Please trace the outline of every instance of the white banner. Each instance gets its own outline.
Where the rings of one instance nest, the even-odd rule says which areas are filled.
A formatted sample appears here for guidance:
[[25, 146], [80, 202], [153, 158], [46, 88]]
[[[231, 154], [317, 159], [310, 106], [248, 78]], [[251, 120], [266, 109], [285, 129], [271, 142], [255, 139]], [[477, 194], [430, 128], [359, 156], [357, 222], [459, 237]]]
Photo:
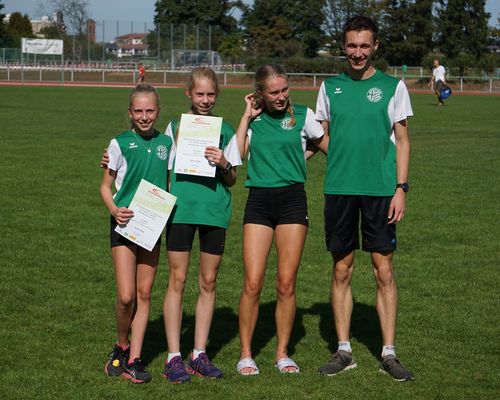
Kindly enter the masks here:
[[43, 54], [58, 55], [63, 55], [63, 41], [55, 39], [34, 39], [22, 38], [22, 52], [25, 53]]

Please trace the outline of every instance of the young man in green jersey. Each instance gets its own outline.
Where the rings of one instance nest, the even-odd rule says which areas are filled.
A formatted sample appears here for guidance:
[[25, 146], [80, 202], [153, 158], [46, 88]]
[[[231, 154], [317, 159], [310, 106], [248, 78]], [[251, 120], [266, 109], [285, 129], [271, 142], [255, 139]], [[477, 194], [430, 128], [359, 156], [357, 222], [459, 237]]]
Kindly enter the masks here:
[[359, 248], [359, 227], [362, 234], [362, 249], [370, 252], [377, 288], [377, 310], [380, 321], [383, 342], [381, 370], [400, 382], [412, 379], [412, 375], [396, 358], [394, 344], [398, 300], [392, 260], [396, 244], [395, 225], [404, 218], [410, 151], [407, 118], [413, 114], [408, 93], [404, 83], [377, 70], [371, 65], [372, 58], [379, 45], [377, 38], [377, 27], [371, 19], [361, 16], [356, 16], [347, 22], [344, 29], [343, 46], [348, 63], [348, 72], [323, 81], [318, 95], [316, 116], [330, 136], [325, 183], [325, 221], [326, 243], [333, 259], [333, 275], [331, 295], [336, 331], [339, 344], [338, 350], [326, 364], [319, 369], [320, 373], [330, 376], [356, 367], [349, 339], [350, 323], [353, 306], [351, 286], [355, 250]]

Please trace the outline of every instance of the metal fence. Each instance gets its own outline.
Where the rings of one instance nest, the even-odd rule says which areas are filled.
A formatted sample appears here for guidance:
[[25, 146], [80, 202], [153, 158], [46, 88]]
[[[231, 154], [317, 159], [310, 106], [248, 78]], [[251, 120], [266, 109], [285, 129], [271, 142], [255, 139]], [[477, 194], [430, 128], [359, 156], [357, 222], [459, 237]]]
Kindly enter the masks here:
[[[108, 62], [77, 63], [67, 62], [61, 65], [54, 62], [43, 65], [34, 64], [26, 65], [19, 63], [0, 63], [0, 83], [7, 82], [14, 84], [63, 84], [86, 85], [132, 85], [138, 81], [137, 65], [132, 62], [126, 63]], [[476, 76], [447, 76], [447, 82], [454, 92], [472, 92], [495, 93], [500, 94], [500, 77]], [[150, 64], [146, 71], [146, 82], [156, 85], [173, 86], [181, 86], [185, 84], [191, 68], [187, 67], [179, 70], [162, 69], [162, 65]], [[222, 86], [249, 87], [253, 86], [253, 72], [244, 72], [244, 65], [224, 65], [216, 70]], [[290, 87], [295, 88], [318, 88], [325, 78], [333, 75], [329, 74], [305, 73], [290, 73]], [[404, 80], [409, 89], [418, 90], [429, 90], [430, 75], [424, 73], [399, 75], [394, 75]]]

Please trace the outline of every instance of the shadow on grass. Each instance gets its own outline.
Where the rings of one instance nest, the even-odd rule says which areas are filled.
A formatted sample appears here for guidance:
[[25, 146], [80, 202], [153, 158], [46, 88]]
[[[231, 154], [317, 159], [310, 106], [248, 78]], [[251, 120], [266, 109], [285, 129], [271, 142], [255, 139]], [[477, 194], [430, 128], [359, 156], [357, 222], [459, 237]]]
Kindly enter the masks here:
[[[223, 307], [215, 309], [207, 347], [207, 353], [211, 359], [227, 344], [238, 334], [238, 322], [237, 315], [228, 307]], [[147, 330], [143, 345], [142, 358], [146, 365], [150, 363], [153, 359], [162, 354], [166, 357], [167, 353], [167, 345], [163, 317], [161, 316], [153, 320], [149, 321]], [[194, 344], [195, 316], [183, 313], [181, 335], [181, 353], [184, 359], [192, 351]]]
[[[375, 358], [379, 358], [382, 344], [382, 341], [378, 316], [375, 306], [354, 301], [354, 305], [351, 320], [351, 329], [350, 336], [366, 346]], [[311, 314], [316, 314], [320, 316], [319, 328], [322, 337], [328, 344], [328, 350], [332, 353], [337, 352], [338, 342], [333, 321], [332, 309], [330, 303], [316, 303], [309, 309], [304, 311]]]

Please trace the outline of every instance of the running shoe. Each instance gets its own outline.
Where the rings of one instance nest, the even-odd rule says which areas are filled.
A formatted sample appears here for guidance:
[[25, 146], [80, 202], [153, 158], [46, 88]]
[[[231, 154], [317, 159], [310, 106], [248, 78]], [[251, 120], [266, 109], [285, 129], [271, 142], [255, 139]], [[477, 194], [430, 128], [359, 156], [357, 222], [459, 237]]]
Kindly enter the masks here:
[[203, 377], [215, 379], [219, 379], [223, 377], [222, 371], [215, 366], [209, 359], [205, 353], [200, 353], [198, 357], [194, 361], [189, 356], [189, 362], [187, 368], [187, 370], [190, 374], [200, 376], [198, 377]]
[[391, 376], [395, 381], [402, 382], [411, 380], [414, 378], [410, 371], [408, 371], [400, 361], [393, 355], [390, 355], [383, 358], [379, 371], [387, 374]]
[[105, 371], [106, 375], [111, 376], [119, 376], [123, 373], [124, 369], [124, 365], [128, 359], [129, 353], [129, 348], [124, 350], [122, 347], [115, 343], [113, 350], [108, 355], [108, 360], [105, 365]]
[[135, 358], [132, 363], [125, 362], [123, 376], [128, 379], [129, 379], [134, 383], [146, 383], [151, 381], [152, 377], [150, 373], [146, 371], [142, 362], [139, 358]]
[[320, 368], [319, 371], [322, 375], [331, 376], [335, 376], [336, 374], [358, 367], [355, 361], [353, 358], [351, 353], [343, 350], [339, 350], [335, 353], [334, 353], [327, 363]]
[[177, 384], [184, 383], [190, 381], [190, 376], [186, 370], [186, 368], [180, 356], [175, 356], [177, 357], [173, 357], [171, 361], [165, 364], [163, 375], [166, 378], [172, 383]]

